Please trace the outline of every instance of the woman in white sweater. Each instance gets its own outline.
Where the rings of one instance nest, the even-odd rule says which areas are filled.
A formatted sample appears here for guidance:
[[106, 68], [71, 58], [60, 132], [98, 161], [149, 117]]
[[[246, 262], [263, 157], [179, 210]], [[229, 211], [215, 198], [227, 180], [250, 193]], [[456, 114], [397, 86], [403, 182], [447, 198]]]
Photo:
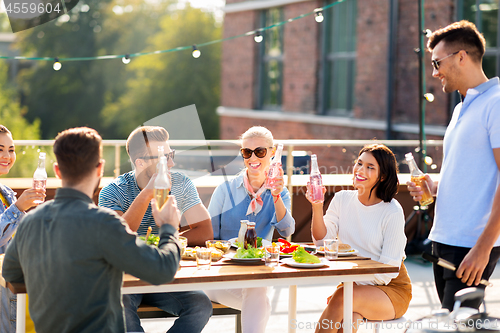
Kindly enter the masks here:
[[[370, 320], [390, 320], [403, 316], [407, 309], [411, 298], [411, 282], [404, 265], [406, 238], [404, 232], [404, 216], [402, 206], [393, 198], [397, 193], [399, 184], [397, 176], [398, 169], [395, 156], [389, 148], [380, 144], [370, 144], [361, 149], [353, 170], [353, 181], [354, 191], [341, 191], [336, 193], [329, 206], [325, 216], [323, 216], [323, 202], [312, 202], [309, 188], [306, 196], [312, 205], [312, 236], [318, 246], [324, 239], [338, 237], [340, 242], [348, 244], [358, 251], [361, 255], [383, 263], [400, 267], [399, 273], [385, 274], [377, 274], [374, 281], [359, 281], [354, 284], [353, 305], [353, 322], [360, 323], [363, 318]], [[329, 299], [328, 305], [322, 314], [315, 332], [337, 332], [343, 320], [343, 288], [341, 284]], [[355, 323], [354, 331], [358, 328]]]

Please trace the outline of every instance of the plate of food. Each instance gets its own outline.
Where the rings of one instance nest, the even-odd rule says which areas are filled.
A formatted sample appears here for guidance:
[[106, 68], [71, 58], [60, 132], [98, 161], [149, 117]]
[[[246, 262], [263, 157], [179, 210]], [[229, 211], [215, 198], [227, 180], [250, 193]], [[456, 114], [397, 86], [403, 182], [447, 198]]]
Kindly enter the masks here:
[[[358, 254], [360, 252], [359, 251], [353, 248], [350, 245], [342, 243], [340, 244], [339, 245], [339, 251], [338, 256], [341, 257], [349, 256]], [[321, 246], [317, 248], [317, 253], [323, 254], [324, 256], [324, 246]]]
[[296, 268], [317, 268], [325, 266], [328, 266], [329, 261], [324, 258], [319, 259], [320, 263], [305, 263], [297, 262], [292, 258], [286, 258], [281, 260], [281, 262], [289, 266]]
[[[271, 242], [265, 239], [260, 238], [262, 237], [257, 237], [257, 242], [258, 247], [267, 246], [271, 245]], [[232, 247], [237, 248], [239, 247], [236, 244], [238, 240], [238, 238], [236, 237], [228, 240], [230, 243]]]
[[237, 263], [250, 264], [257, 264], [264, 263], [264, 259], [262, 255], [262, 257], [241, 257], [241, 258], [237, 256], [237, 253], [230, 253], [223, 255], [223, 257]]
[[[198, 247], [193, 248], [187, 247], [182, 254], [181, 257], [182, 260], [196, 260], [196, 251]], [[217, 261], [221, 259], [222, 259], [224, 252], [220, 250], [213, 248], [212, 249], [212, 253], [211, 255], [212, 261]]]

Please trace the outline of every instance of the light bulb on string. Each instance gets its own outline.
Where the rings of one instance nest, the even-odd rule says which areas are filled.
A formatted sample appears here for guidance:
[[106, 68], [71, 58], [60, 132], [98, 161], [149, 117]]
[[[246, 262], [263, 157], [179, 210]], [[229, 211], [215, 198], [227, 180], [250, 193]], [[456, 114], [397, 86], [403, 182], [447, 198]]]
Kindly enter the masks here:
[[193, 45], [192, 57], [193, 56], [195, 58], [199, 58], [201, 55], [201, 51], [198, 49], [196, 45]]
[[432, 31], [429, 29], [427, 29], [422, 32], [425, 36], [429, 38], [432, 34]]
[[55, 71], [59, 71], [62, 67], [62, 64], [60, 63], [58, 58], [56, 57], [54, 60], [53, 68]]
[[255, 42], [260, 43], [263, 41], [263, 37], [259, 29], [255, 34], [254, 38]]
[[125, 64], [129, 64], [131, 61], [130, 57], [127, 53], [122, 59], [122, 62]]
[[322, 13], [322, 9], [318, 9], [320, 10], [315, 10], [315, 18], [316, 22], [320, 23], [324, 21], [324, 17]]
[[432, 103], [434, 100], [434, 95], [431, 93], [426, 93], [425, 95], [424, 93], [424, 97], [428, 102]]

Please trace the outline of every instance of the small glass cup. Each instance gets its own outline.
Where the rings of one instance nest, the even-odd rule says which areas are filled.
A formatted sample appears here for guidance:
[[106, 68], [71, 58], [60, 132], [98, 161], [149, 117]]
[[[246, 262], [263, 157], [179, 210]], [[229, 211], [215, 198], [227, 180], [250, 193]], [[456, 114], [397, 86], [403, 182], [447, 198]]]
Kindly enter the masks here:
[[338, 258], [338, 239], [336, 238], [334, 239], [325, 239], [324, 242], [324, 252], [325, 258], [329, 260], [336, 259]]
[[212, 251], [210, 248], [206, 248], [202, 247], [203, 248], [198, 248], [196, 251], [196, 256], [197, 268], [200, 270], [209, 270], [211, 266]]
[[278, 265], [280, 252], [280, 246], [277, 244], [272, 243], [274, 244], [265, 247], [265, 265], [270, 267], [274, 267]]

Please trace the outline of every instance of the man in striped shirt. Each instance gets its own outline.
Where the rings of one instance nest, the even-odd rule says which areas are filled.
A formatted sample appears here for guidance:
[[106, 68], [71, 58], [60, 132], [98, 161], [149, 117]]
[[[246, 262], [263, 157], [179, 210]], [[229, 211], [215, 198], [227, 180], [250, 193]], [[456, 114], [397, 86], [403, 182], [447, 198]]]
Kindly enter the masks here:
[[[152, 217], [150, 201], [153, 197], [156, 166], [158, 159], [158, 146], [164, 146], [169, 168], [174, 166], [174, 152], [168, 144], [169, 133], [162, 127], [154, 126], [143, 126], [134, 130], [128, 137], [126, 146], [128, 154], [135, 169], [122, 175], [101, 190], [99, 197], [99, 206], [107, 207], [114, 210], [126, 220], [131, 229], [141, 235], [145, 235], [149, 226], [153, 227], [153, 233], [157, 233], [157, 228]], [[211, 315], [212, 311], [211, 303], [207, 296], [202, 291], [163, 293], [154, 294], [123, 295], [127, 332], [143, 332], [137, 312], [138, 306], [142, 303], [160, 308], [179, 317], [168, 332], [201, 332]], [[195, 186], [189, 178], [180, 172], [171, 172], [171, 194], [175, 196], [179, 209], [190, 227], [181, 234], [187, 238], [189, 245], [204, 245], [205, 241], [213, 238], [213, 232], [209, 213], [201, 201]]]

